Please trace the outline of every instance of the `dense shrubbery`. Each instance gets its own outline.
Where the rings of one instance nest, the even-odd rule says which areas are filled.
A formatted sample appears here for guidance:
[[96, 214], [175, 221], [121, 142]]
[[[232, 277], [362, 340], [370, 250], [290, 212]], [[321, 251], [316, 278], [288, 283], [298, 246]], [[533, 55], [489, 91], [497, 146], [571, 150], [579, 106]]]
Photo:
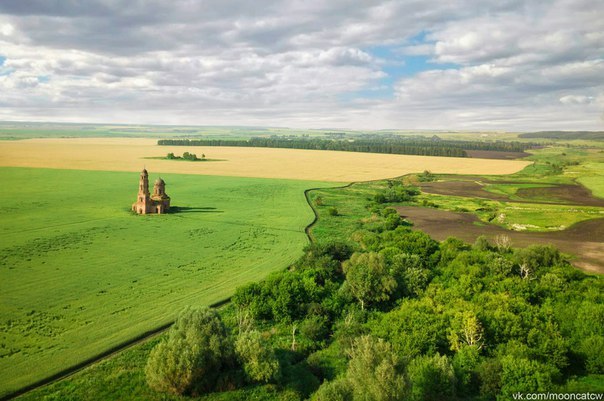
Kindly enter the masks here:
[[197, 155], [192, 153], [186, 152], [184, 152], [182, 156], [176, 156], [173, 152], [169, 152], [166, 156], [166, 159], [171, 160], [183, 160], [194, 161], [205, 160], [205, 153], [204, 156], [203, 154], [201, 159], [197, 157]]
[[145, 370], [148, 383], [155, 390], [176, 394], [194, 394], [214, 390], [222, 370], [228, 370], [232, 364], [232, 349], [227, 337], [226, 329], [216, 311], [207, 309], [187, 309], [182, 312], [175, 323], [170, 329], [167, 339], [156, 346], [151, 353]]
[[418, 188], [403, 185], [397, 181], [389, 181], [388, 187], [378, 192], [374, 197], [374, 201], [379, 204], [387, 203], [391, 203], [412, 201], [414, 197], [420, 194], [420, 192]]
[[[262, 330], [242, 331], [233, 341], [237, 363], [194, 357], [193, 362], [210, 361], [215, 373], [227, 366], [242, 371], [246, 382], [277, 382], [285, 386], [288, 377], [300, 377], [297, 393], [301, 399], [314, 391], [312, 400], [438, 400], [471, 398], [484, 400], [509, 399], [514, 392], [565, 391], [567, 380], [576, 376], [604, 373], [604, 286], [600, 278], [587, 275], [571, 267], [554, 247], [535, 246], [514, 250], [502, 239], [493, 244], [480, 237], [472, 247], [456, 239], [436, 242], [427, 235], [400, 224], [389, 224], [394, 213], [383, 207], [375, 210], [375, 218], [361, 224], [349, 243], [329, 242], [310, 245], [303, 256], [289, 270], [271, 275], [266, 280], [238, 288], [232, 299], [237, 310], [258, 322]], [[189, 364], [179, 362], [189, 354], [177, 354], [191, 346], [190, 338], [202, 341], [197, 335], [181, 335], [176, 332], [191, 333], [183, 324], [177, 324], [168, 337], [150, 356], [148, 371], [149, 383], [158, 390], [175, 392], [175, 385], [158, 385], [152, 367], [174, 362], [173, 373], [184, 366], [184, 374], [178, 373], [179, 392], [188, 393], [206, 388], [203, 370], [195, 370], [195, 380], [187, 373]], [[277, 354], [288, 355], [286, 370], [277, 361]], [[205, 355], [211, 347], [193, 348]], [[226, 345], [221, 355], [233, 355]], [[224, 332], [218, 327], [208, 337]]]

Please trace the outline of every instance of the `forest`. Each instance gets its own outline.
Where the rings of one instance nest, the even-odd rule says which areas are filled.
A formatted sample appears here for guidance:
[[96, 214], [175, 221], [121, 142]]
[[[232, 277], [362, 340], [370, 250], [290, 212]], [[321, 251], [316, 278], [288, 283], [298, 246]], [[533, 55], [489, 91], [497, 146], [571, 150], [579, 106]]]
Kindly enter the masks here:
[[287, 138], [274, 136], [269, 138], [261, 138], [257, 137], [241, 140], [217, 139], [164, 139], [158, 140], [158, 145], [162, 146], [225, 146], [248, 147], [284, 148], [299, 149], [322, 150], [414, 155], [456, 157], [468, 157], [466, 150], [480, 150], [514, 152], [521, 152], [533, 146], [527, 143], [495, 141], [491, 142], [452, 140], [444, 140], [436, 137], [421, 139], [417, 137], [410, 138], [402, 137], [395, 138], [391, 137], [380, 138], [376, 137], [369, 139], [331, 139], [309, 138]]
[[529, 138], [534, 139], [536, 138], [566, 140], [604, 140], [604, 131], [538, 131], [540, 132], [535, 132], [519, 134], [519, 138]]
[[[588, 275], [572, 267], [555, 247], [538, 245], [516, 250], [503, 237], [491, 242], [481, 236], [471, 245], [451, 237], [440, 243], [413, 228], [388, 204], [413, 200], [419, 191], [391, 180], [362, 202], [371, 218], [357, 219], [352, 232], [314, 242], [306, 248], [305, 254], [286, 271], [275, 273], [263, 281], [237, 288], [229, 311], [221, 312], [201, 308], [184, 310], [166, 337], [152, 349], [145, 369], [148, 386], [160, 392], [193, 396], [242, 388], [269, 388], [273, 399], [350, 400], [507, 400], [519, 393], [602, 391], [604, 367], [604, 284], [599, 276]], [[322, 197], [314, 208], [329, 210], [331, 200]], [[320, 219], [344, 219], [340, 213], [324, 215], [319, 211]]]

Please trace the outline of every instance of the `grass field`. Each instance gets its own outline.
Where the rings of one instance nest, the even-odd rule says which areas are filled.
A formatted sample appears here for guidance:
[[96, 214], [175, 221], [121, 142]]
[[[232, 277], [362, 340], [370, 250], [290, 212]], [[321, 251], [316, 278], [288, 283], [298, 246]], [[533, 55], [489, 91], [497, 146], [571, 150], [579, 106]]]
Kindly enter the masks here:
[[[318, 182], [163, 174], [172, 203], [180, 208], [181, 212], [167, 215], [136, 216], [128, 210], [136, 197], [138, 174], [127, 173], [13, 168], [0, 168], [3, 186], [0, 196], [2, 218], [0, 228], [0, 395], [70, 366], [171, 320], [184, 305], [209, 304], [229, 296], [237, 285], [263, 278], [270, 272], [284, 268], [299, 256], [307, 240], [303, 229], [314, 217], [303, 196], [303, 189], [324, 185]], [[151, 182], [159, 173], [151, 170]]]
[[[141, 400], [152, 401], [178, 401], [186, 398], [157, 392], [150, 389], [145, 380], [144, 369], [149, 353], [158, 340], [155, 339], [135, 346], [115, 356], [87, 368], [66, 379], [38, 389], [19, 398], [24, 401], [44, 400], [49, 401], [69, 400], [88, 401], [104, 400], [135, 401]], [[370, 224], [364, 224], [364, 229], [371, 228], [372, 214], [367, 208], [368, 199], [372, 199], [377, 189], [384, 189], [384, 182], [369, 182], [355, 184], [343, 189], [339, 188], [328, 188], [311, 191], [309, 195], [319, 214], [319, 220], [310, 232], [319, 242], [327, 239], [347, 241], [354, 232], [360, 229], [359, 218]], [[203, 401], [262, 400], [282, 401], [300, 399], [300, 396], [287, 385], [257, 384], [244, 387], [236, 390], [209, 394], [197, 397], [187, 397], [188, 400]], [[597, 392], [602, 390], [602, 375], [593, 375], [574, 380], [559, 388], [559, 392]], [[229, 308], [235, 309], [231, 305], [224, 308], [223, 315], [235, 314]], [[339, 211], [337, 216], [330, 215], [329, 210], [334, 207]], [[375, 217], [376, 225], [383, 222], [383, 218]], [[316, 205], [318, 197], [321, 205]]]
[[[124, 171], [138, 171], [144, 163], [150, 171], [160, 171], [174, 173], [295, 179], [343, 182], [371, 180], [395, 177], [427, 170], [437, 173], [476, 174], [510, 174], [520, 170], [531, 162], [524, 161], [399, 155], [345, 152], [285, 149], [221, 147], [185, 147], [157, 146], [154, 139], [128, 138], [80, 138], [62, 139], [52, 138], [17, 141], [5, 141], [0, 144], [0, 166], [30, 167], [69, 169]], [[169, 152], [180, 154], [186, 151], [199, 155], [205, 154], [207, 158], [224, 160], [211, 163], [183, 163], [176, 160], [153, 160], [148, 157], [164, 157]]]

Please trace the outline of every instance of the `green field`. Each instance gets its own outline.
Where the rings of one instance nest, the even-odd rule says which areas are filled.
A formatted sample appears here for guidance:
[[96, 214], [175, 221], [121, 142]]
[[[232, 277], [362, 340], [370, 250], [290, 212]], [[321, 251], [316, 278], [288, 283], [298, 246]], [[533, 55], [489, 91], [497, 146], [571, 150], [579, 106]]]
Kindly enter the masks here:
[[[318, 182], [166, 174], [167, 191], [180, 212], [166, 215], [136, 216], [129, 211], [131, 203], [135, 200], [139, 173], [91, 172], [64, 170], [1, 168], [2, 178], [0, 240], [0, 396], [82, 361], [172, 320], [184, 305], [213, 303], [230, 296], [236, 286], [263, 278], [270, 272], [285, 268], [300, 255], [307, 240], [303, 229], [314, 217], [303, 196], [303, 189], [326, 185]], [[154, 181], [158, 172], [151, 172], [149, 180]]]

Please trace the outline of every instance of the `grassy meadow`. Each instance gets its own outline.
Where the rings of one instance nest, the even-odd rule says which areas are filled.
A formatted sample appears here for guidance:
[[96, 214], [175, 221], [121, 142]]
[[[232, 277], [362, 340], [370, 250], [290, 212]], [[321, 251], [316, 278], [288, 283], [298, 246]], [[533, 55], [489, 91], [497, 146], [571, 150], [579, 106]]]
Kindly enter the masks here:
[[[313, 372], [304, 361], [295, 366], [297, 370], [286, 370], [280, 384], [253, 384], [230, 391], [216, 392], [198, 396], [184, 397], [154, 391], [147, 385], [144, 370], [150, 351], [162, 339], [159, 337], [135, 346], [107, 359], [92, 365], [68, 378], [37, 389], [20, 397], [22, 401], [46, 400], [50, 401], [67, 400], [92, 401], [100, 399], [107, 400], [134, 401], [140, 400], [155, 401], [174, 401], [186, 399], [200, 401], [263, 400], [286, 401], [304, 399], [304, 395], [317, 388], [320, 383], [312, 374]], [[367, 206], [376, 193], [385, 188], [385, 181], [357, 183], [343, 188], [323, 188], [309, 192], [309, 198], [319, 216], [319, 220], [311, 229], [311, 235], [319, 242], [330, 240], [347, 242], [356, 238], [360, 230], [366, 233], [374, 224], [376, 228], [383, 224], [383, 218], [372, 212]], [[559, 392], [597, 392], [602, 390], [604, 375], [580, 376], [559, 387]], [[291, 326], [263, 328], [262, 322], [257, 322], [266, 335], [283, 348], [288, 348], [291, 335]], [[326, 370], [334, 369], [334, 379], [338, 372], [345, 371], [346, 367], [338, 365], [338, 360], [331, 355], [338, 352], [338, 343], [334, 342], [331, 347], [317, 353], [327, 359], [333, 357], [332, 365], [327, 365]], [[231, 326], [236, 326], [236, 309], [233, 304], [229, 304], [220, 310], [222, 317]], [[330, 213], [335, 207], [337, 215]]]
[[[284, 268], [299, 256], [307, 240], [303, 229], [314, 217], [303, 196], [303, 189], [324, 185], [318, 182], [168, 174], [162, 174], [173, 205], [179, 208], [178, 214], [139, 216], [130, 213], [130, 206], [136, 197], [139, 173], [13, 168], [0, 168], [3, 184], [0, 235], [0, 396], [73, 365], [170, 321], [184, 305], [209, 304], [229, 297], [236, 286], [265, 277], [268, 273]], [[150, 184], [158, 177], [157, 171], [150, 171]]]

